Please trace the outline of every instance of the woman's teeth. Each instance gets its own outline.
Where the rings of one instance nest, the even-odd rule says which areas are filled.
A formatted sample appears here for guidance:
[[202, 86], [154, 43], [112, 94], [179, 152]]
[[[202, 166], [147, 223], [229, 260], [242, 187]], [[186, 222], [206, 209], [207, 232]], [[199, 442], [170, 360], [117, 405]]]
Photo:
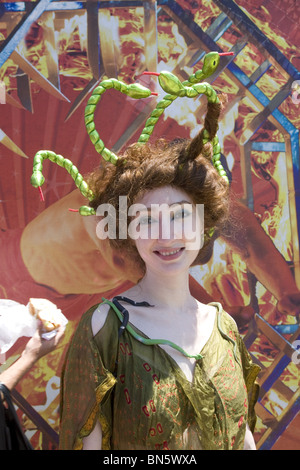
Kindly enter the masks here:
[[168, 256], [178, 253], [181, 249], [180, 247], [179, 249], [171, 251], [160, 251], [159, 253], [164, 256]]

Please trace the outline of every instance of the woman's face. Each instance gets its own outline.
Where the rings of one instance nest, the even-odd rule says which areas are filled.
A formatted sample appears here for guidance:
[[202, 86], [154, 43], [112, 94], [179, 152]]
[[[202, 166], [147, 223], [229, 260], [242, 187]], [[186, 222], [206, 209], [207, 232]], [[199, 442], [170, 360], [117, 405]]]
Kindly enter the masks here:
[[135, 240], [137, 249], [146, 266], [146, 270], [150, 269], [162, 273], [175, 274], [182, 270], [187, 270], [196, 258], [203, 243], [203, 205], [195, 205], [189, 195], [183, 190], [169, 186], [165, 186], [146, 192], [130, 209], [130, 215], [134, 217], [129, 226], [129, 236]]

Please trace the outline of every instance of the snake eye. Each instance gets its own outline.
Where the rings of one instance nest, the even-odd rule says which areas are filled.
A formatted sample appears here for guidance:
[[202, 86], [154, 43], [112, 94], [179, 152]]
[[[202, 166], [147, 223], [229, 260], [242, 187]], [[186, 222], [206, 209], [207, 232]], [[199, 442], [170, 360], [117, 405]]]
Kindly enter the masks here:
[[214, 66], [216, 63], [216, 61], [214, 61], [213, 64]]

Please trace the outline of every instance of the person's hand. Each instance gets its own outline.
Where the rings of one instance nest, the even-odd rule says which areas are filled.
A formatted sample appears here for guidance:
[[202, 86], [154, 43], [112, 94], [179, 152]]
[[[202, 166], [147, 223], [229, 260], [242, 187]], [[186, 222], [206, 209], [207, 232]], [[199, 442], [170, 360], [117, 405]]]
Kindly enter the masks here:
[[65, 327], [63, 326], [59, 327], [56, 334], [53, 338], [49, 340], [42, 338], [42, 322], [39, 322], [38, 327], [34, 335], [28, 342], [21, 356], [26, 356], [32, 358], [33, 361], [37, 361], [38, 359], [52, 351], [57, 347], [63, 336], [65, 331]]
[[58, 345], [64, 335], [65, 327], [61, 326], [57, 331], [56, 335], [51, 339], [49, 340], [42, 338], [42, 325], [41, 321], [33, 337], [28, 342], [19, 359], [16, 361], [0, 375], [0, 381], [11, 391], [18, 383], [21, 378], [28, 372], [38, 359], [54, 350]]
[[299, 316], [300, 314], [300, 291], [296, 291], [283, 295], [278, 301], [277, 306], [276, 306], [279, 312], [286, 315], [292, 315]]

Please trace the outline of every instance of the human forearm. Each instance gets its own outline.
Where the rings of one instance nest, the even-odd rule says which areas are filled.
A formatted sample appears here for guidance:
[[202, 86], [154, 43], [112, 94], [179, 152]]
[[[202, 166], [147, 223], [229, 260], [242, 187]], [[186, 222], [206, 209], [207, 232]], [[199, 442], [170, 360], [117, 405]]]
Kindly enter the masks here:
[[65, 328], [64, 326], [60, 326], [56, 334], [52, 339], [48, 340], [42, 338], [42, 324], [39, 324], [38, 328], [33, 337], [28, 342], [24, 350], [18, 360], [2, 373], [0, 375], [0, 382], [4, 383], [8, 389], [12, 390], [16, 386], [18, 382], [31, 368], [37, 360], [55, 349], [61, 340], [64, 334]]
[[290, 269], [287, 263], [270, 238], [265, 232], [256, 219], [255, 215], [245, 206], [239, 203], [235, 203], [234, 208], [234, 217], [238, 222], [233, 228], [231, 233], [229, 229], [225, 237], [227, 243], [231, 246], [234, 251], [238, 252], [247, 265], [248, 270], [255, 275], [259, 282], [279, 300], [285, 295], [299, 291]]
[[300, 314], [300, 290], [297, 286], [291, 271], [287, 263], [269, 239], [260, 244], [257, 251], [253, 245], [248, 246], [249, 256], [245, 260], [247, 267], [255, 276], [262, 285], [276, 298], [278, 311], [286, 315], [294, 315], [296, 316]]
[[99, 422], [97, 422], [94, 429], [93, 430], [87, 437], [83, 438], [83, 450], [101, 450], [102, 448], [102, 430], [101, 426]]
[[254, 253], [254, 250], [250, 250], [250, 256], [245, 259], [249, 271], [252, 272], [259, 281], [268, 291], [272, 293], [277, 300], [279, 300], [284, 296], [298, 291], [297, 285], [290, 269], [287, 263], [280, 253], [276, 250], [275, 246], [272, 246], [269, 252], [262, 255], [262, 253]]
[[245, 436], [244, 447], [243, 451], [244, 450], [256, 450], [256, 447], [253, 435], [250, 429], [248, 424], [247, 424]]
[[4, 384], [10, 390], [12, 390], [26, 373], [30, 370], [33, 365], [35, 361], [34, 357], [24, 354], [14, 363], [6, 370], [0, 374], [0, 382]]

